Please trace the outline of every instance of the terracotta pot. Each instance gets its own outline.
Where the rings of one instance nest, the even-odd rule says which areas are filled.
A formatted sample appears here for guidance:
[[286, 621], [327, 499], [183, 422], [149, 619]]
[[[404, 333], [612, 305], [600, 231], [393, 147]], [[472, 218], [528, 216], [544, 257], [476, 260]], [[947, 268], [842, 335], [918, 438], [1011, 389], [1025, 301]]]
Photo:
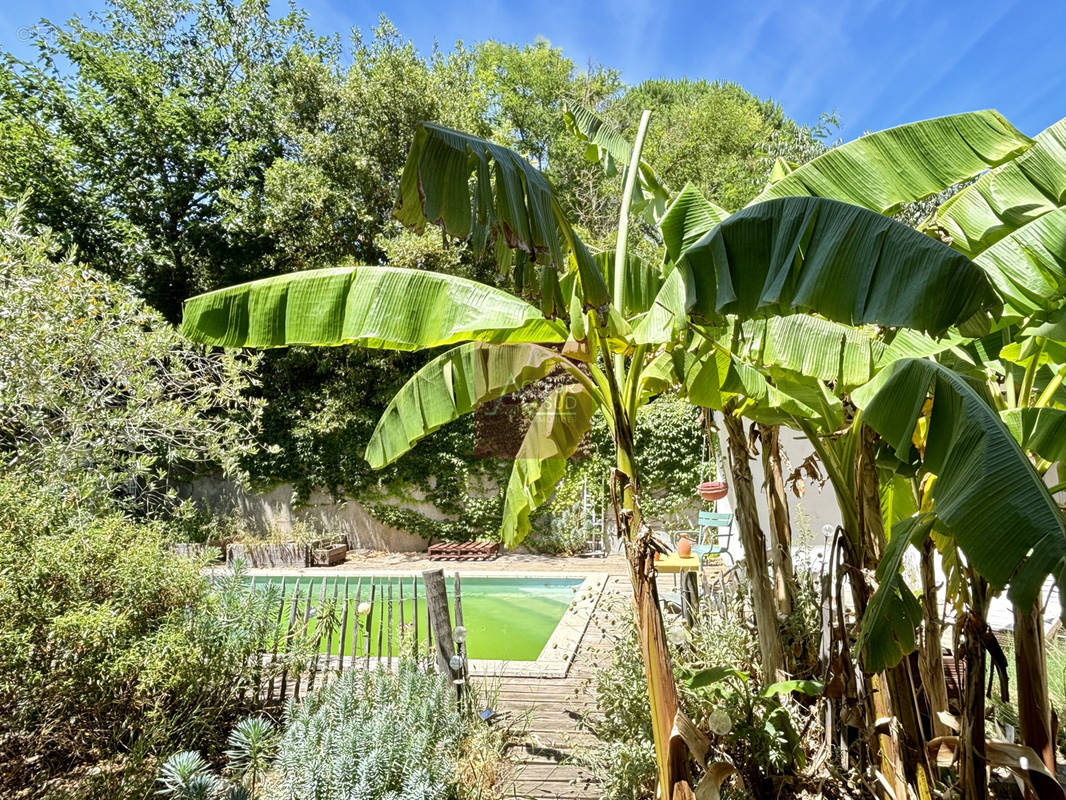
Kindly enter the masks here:
[[720, 481], [702, 482], [697, 488], [699, 496], [705, 501], [712, 502], [726, 497], [728, 489], [726, 482]]
[[687, 558], [691, 556], [691, 542], [685, 535], [681, 535], [677, 544], [677, 554], [682, 558]]

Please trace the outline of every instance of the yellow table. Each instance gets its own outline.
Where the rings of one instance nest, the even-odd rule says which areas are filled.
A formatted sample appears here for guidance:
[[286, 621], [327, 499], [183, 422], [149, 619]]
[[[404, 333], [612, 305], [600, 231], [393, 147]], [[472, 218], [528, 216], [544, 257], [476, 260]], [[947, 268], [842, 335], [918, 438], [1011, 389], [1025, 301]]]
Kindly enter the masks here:
[[676, 552], [661, 556], [655, 563], [656, 570], [660, 573], [671, 574], [689, 572], [698, 572], [700, 569], [700, 559], [694, 555], [682, 558]]

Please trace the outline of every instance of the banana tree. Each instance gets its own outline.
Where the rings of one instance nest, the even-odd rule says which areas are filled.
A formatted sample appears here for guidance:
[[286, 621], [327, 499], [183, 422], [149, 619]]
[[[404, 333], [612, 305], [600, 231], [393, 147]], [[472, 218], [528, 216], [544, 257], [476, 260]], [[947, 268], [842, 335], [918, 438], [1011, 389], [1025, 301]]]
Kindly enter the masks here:
[[[800, 193], [842, 198], [886, 214], [896, 211], [903, 203], [917, 201], [956, 182], [965, 181], [994, 164], [1009, 164], [1021, 154], [1025, 154], [1034, 143], [1016, 131], [995, 112], [979, 112], [913, 124], [871, 135], [829, 153], [790, 173], [781, 172], [780, 180], [765, 191], [762, 197]], [[853, 537], [849, 552], [867, 556], [855, 558], [856, 567], [872, 568], [885, 544], [876, 496], [876, 476], [871, 469], [859, 470], [862, 449], [853, 445], [862, 441], [862, 425], [853, 426], [854, 435], [829, 439], [832, 429], [818, 431], [811, 416], [795, 418], [795, 425], [804, 431], [822, 454], [840, 501], [845, 531]], [[839, 343], [848, 337], [839, 331], [822, 343], [808, 332], [797, 343], [795, 354], [783, 353], [792, 368], [808, 372], [810, 365], [823, 361], [831, 368], [821, 378], [833, 381], [838, 390], [849, 388], [838, 372], [838, 365], [863, 367], [866, 371], [859, 379], [869, 380], [872, 360], [869, 348], [840, 352]], [[656, 325], [684, 323], [682, 311], [691, 304], [691, 292], [664, 287], [669, 293], [657, 306], [671, 313], [657, 313]], [[757, 347], [759, 365], [781, 369], [780, 356], [767, 351], [764, 338]], [[912, 342], [922, 355], [946, 348], [948, 344]], [[861, 502], [856, 480], [866, 472], [867, 502]], [[896, 347], [894, 357], [907, 355], [906, 348]], [[699, 198], [689, 198], [689, 207], [699, 206]], [[871, 526], [859, 523], [863, 517], [875, 524]], [[870, 527], [867, 538], [863, 540], [863, 527]], [[935, 654], [939, 657], [938, 637]]]
[[[558, 371], [569, 379], [545, 398], [519, 450], [506, 491], [502, 538], [516, 545], [529, 530], [529, 515], [549, 497], [596, 412], [607, 417], [616, 446], [616, 467], [611, 477], [618, 529], [626, 543], [651, 710], [661, 794], [672, 797], [690, 778], [683, 741], [670, 737], [677, 711], [677, 697], [655, 589], [655, 540], [640, 514], [640, 471], [632, 447], [637, 408], [675, 381], [660, 365], [688, 321], [713, 324], [734, 317], [758, 319], [813, 312], [837, 323], [911, 327], [938, 335], [954, 324], [987, 316], [997, 303], [982, 273], [968, 259], [942, 244], [874, 211], [818, 197], [781, 197], [741, 210], [700, 233], [690, 213], [673, 229], [663, 219], [663, 240], [690, 243], [655, 293], [635, 291], [627, 248], [629, 211], [638, 181], [645, 115], [627, 168], [617, 244], [611, 258], [593, 256], [564, 217], [545, 177], [512, 150], [429, 123], [419, 125], [402, 179], [396, 216], [417, 231], [432, 223], [482, 249], [492, 248], [502, 266], [514, 271], [516, 287], [539, 296], [539, 308], [507, 292], [453, 276], [381, 266], [356, 266], [294, 273], [212, 292], [186, 302], [182, 330], [191, 339], [219, 346], [264, 348], [297, 345], [340, 345], [413, 350], [453, 346], [413, 376], [388, 406], [367, 447], [367, 460], [376, 467], [391, 462], [439, 426], [530, 381]], [[611, 291], [601, 266], [609, 267]]]

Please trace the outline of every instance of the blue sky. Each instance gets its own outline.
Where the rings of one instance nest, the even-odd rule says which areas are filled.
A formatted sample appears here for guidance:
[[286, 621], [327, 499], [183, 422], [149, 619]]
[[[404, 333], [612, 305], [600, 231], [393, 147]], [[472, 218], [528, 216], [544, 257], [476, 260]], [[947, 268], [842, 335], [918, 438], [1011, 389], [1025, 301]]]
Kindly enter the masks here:
[[[699, 77], [736, 81], [760, 96], [775, 98], [798, 122], [816, 122], [820, 111], [838, 111], [844, 138], [922, 118], [994, 106], [1026, 133], [1034, 134], [1066, 114], [1066, 0], [970, 0], [658, 0], [573, 3], [395, 0], [302, 0], [318, 32], [346, 32], [354, 26], [369, 30], [383, 12], [426, 53], [438, 42], [447, 49], [459, 38], [468, 43], [488, 38], [522, 43], [543, 35], [581, 66], [591, 60], [619, 68], [628, 84], [655, 77]], [[26, 55], [24, 28], [43, 15], [57, 21], [99, 6], [102, 0], [79, 4], [67, 0], [41, 0], [37, 3], [0, 6], [0, 45], [7, 50]]]

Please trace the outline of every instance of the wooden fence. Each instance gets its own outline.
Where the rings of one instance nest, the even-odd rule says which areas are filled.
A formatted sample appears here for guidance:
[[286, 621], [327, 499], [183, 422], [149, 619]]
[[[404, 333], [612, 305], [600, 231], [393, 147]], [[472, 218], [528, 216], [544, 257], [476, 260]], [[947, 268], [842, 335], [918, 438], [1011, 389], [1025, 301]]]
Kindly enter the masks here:
[[[275, 615], [275, 627], [263, 660], [265, 669], [260, 684], [260, 701], [267, 706], [311, 691], [327, 674], [355, 668], [392, 667], [393, 661], [405, 655], [433, 660], [444, 671], [452, 651], [452, 631], [443, 574], [393, 577], [303, 575], [290, 578], [257, 575], [250, 578], [250, 588], [265, 590], [271, 584], [282, 588]], [[462, 624], [461, 583], [457, 574], [451, 580], [456, 625]], [[435, 630], [440, 631], [444, 625], [447, 642], [434, 642]]]

